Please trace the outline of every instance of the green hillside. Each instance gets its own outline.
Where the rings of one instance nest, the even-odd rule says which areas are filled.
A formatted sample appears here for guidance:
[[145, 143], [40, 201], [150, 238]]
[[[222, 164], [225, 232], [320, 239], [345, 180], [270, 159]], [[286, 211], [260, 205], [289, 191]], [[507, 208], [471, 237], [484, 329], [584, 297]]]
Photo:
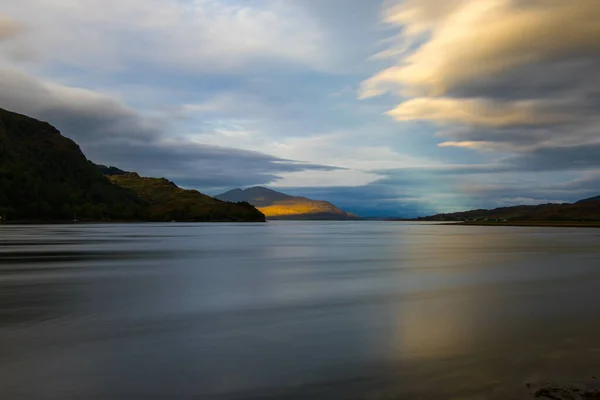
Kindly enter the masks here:
[[114, 185], [85, 157], [76, 143], [62, 136], [59, 131], [48, 123], [0, 109], [0, 215], [11, 220], [56, 220], [73, 219], [74, 213], [79, 218], [89, 218], [136, 219], [143, 218], [144, 212], [143, 202], [133, 192]]
[[218, 200], [194, 190], [185, 190], [176, 186], [173, 182], [163, 178], [154, 178], [142, 177], [135, 173], [126, 173], [124, 174], [109, 175], [109, 179], [114, 183], [122, 187], [133, 191], [148, 204], [148, 219], [156, 221], [252, 221], [261, 222], [265, 221], [265, 216], [249, 203], [231, 203]]
[[514, 222], [538, 222], [542, 221], [555, 222], [596, 222], [600, 221], [600, 196], [573, 203], [553, 204], [544, 204], [532, 206], [518, 206], [498, 208], [490, 210], [483, 209], [436, 215], [420, 218], [421, 220], [472, 221], [491, 221]]
[[[0, 213], [1, 221], [52, 221], [71, 220], [75, 217], [81, 221], [89, 220], [170, 221], [174, 219], [184, 221], [264, 221], [264, 216], [250, 204], [232, 204], [219, 201], [195, 191], [188, 191], [178, 188], [166, 179], [140, 178], [137, 174], [127, 173], [114, 167], [97, 166], [88, 160], [75, 142], [61, 135], [59, 131], [48, 123], [39, 121], [29, 117], [0, 109]], [[103, 172], [111, 175], [110, 180]]]

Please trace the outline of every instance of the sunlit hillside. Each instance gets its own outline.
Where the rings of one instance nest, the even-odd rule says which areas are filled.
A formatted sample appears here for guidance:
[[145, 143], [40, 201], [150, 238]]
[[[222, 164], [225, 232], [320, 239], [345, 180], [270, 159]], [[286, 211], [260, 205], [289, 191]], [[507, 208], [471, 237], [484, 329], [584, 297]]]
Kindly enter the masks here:
[[245, 201], [255, 206], [269, 219], [312, 219], [339, 220], [358, 219], [358, 217], [339, 208], [329, 202], [320, 200], [315, 200], [304, 197], [295, 197], [263, 187], [254, 187], [243, 190], [241, 189], [235, 189], [215, 197], [221, 200], [234, 202]]

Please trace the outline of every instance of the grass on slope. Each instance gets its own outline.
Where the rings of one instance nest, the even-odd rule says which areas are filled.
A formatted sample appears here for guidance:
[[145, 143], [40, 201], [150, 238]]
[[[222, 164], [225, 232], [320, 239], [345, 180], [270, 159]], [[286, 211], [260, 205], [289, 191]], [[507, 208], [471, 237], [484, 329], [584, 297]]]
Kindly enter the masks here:
[[71, 220], [76, 213], [78, 219], [139, 219], [143, 213], [143, 206], [137, 196], [129, 191], [111, 184], [91, 162], [89, 162], [76, 143], [60, 134], [58, 130], [49, 124], [26, 116], [0, 109], [0, 214], [3, 220], [14, 221], [33, 220], [37, 221], [60, 220]]
[[229, 203], [218, 200], [194, 190], [186, 190], [178, 187], [172, 182], [163, 178], [155, 178], [141, 177], [135, 173], [108, 176], [110, 180], [115, 184], [133, 191], [150, 205], [148, 219], [156, 221], [242, 221], [263, 222], [265, 219], [264, 215], [251, 205], [247, 203]]

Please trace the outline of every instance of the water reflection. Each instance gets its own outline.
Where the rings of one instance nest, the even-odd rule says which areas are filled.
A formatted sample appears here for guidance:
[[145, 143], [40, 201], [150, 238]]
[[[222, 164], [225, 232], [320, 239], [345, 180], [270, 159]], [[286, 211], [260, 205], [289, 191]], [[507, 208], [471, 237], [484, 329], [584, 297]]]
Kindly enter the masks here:
[[333, 222], [268, 223], [264, 224], [188, 224], [25, 226], [0, 226], [0, 354], [0, 386], [4, 399], [71, 398], [101, 399], [192, 398], [231, 399], [290, 398], [513, 398], [529, 379], [586, 379], [600, 366], [600, 347], [595, 340], [600, 332], [600, 252], [596, 230], [462, 227], [456, 228], [422, 224]]
[[69, 304], [73, 304], [77, 302], [77, 284], [51, 283], [42, 283], [38, 282], [31, 284], [27, 283], [11, 284], [0, 284], [0, 328], [4, 326], [10, 327], [22, 323], [32, 322], [39, 323], [45, 321], [54, 320], [64, 316], [65, 310], [69, 308]]

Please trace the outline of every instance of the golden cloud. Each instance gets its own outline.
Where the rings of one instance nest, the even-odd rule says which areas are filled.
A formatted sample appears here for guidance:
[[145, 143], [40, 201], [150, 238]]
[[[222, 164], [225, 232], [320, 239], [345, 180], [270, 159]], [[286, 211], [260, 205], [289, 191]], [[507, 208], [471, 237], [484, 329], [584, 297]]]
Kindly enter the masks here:
[[4, 40], [12, 37], [19, 33], [23, 29], [22, 25], [4, 16], [0, 15], [0, 40]]
[[568, 121], [568, 116], [543, 110], [539, 103], [534, 101], [499, 102], [481, 99], [430, 98], [426, 97], [412, 99], [402, 103], [392, 110], [386, 113], [400, 121], [425, 120], [446, 124], [459, 123], [474, 125], [500, 127], [514, 125], [537, 125]]
[[515, 0], [428, 0], [424, 1], [412, 1], [389, 7], [386, 11], [386, 21], [403, 26], [400, 46], [407, 46], [404, 41], [414, 39], [415, 35], [428, 32], [428, 39], [418, 50], [402, 59], [400, 64], [381, 72], [363, 83], [361, 97], [369, 97], [381, 94], [395, 88], [408, 90], [410, 94], [418, 93], [433, 96], [443, 95], [455, 86], [470, 80], [486, 77], [525, 64], [578, 53], [600, 53], [600, 2], [596, 0], [536, 0], [524, 5]]

